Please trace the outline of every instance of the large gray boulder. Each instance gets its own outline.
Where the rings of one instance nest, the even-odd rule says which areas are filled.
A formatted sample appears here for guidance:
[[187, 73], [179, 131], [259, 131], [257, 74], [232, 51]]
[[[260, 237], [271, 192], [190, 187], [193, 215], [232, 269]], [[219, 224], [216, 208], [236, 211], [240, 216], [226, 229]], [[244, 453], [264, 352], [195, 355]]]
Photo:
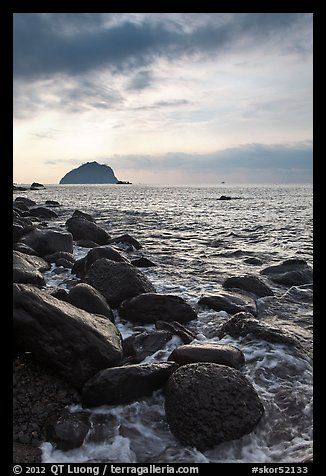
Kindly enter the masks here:
[[138, 295], [144, 293], [151, 292], [155, 292], [155, 288], [149, 280], [138, 269], [127, 263], [118, 263], [102, 257], [93, 263], [85, 277], [86, 282], [99, 291], [106, 299], [110, 306], [116, 307], [124, 300]]
[[18, 251], [13, 251], [13, 282], [18, 283], [28, 283], [33, 284], [37, 286], [45, 286], [45, 281], [42, 272], [46, 270], [50, 269], [50, 265], [46, 261], [39, 257], [35, 256], [27, 255]]
[[258, 297], [270, 296], [274, 295], [273, 290], [269, 287], [261, 280], [257, 276], [249, 275], [242, 275], [244, 276], [232, 277], [228, 278], [223, 282], [223, 287], [227, 289], [235, 289], [233, 288], [239, 289], [254, 295]]
[[312, 268], [308, 265], [306, 261], [301, 259], [289, 259], [278, 265], [271, 266], [264, 269], [261, 272], [262, 275], [266, 275], [272, 281], [277, 284], [292, 286], [297, 286], [301, 285], [310, 284], [313, 282], [313, 272]]
[[145, 323], [154, 323], [159, 320], [168, 321], [166, 322], [175, 321], [184, 323], [197, 318], [197, 314], [195, 311], [185, 300], [178, 296], [172, 295], [167, 295], [152, 293], [148, 293], [146, 294], [142, 294], [122, 302], [118, 310], [121, 317], [132, 322]]
[[29, 214], [32, 216], [47, 219], [58, 218], [58, 214], [49, 208], [42, 206], [34, 206], [29, 209]]
[[250, 381], [237, 370], [226, 366], [213, 363], [193, 363], [181, 367], [174, 372], [168, 381], [165, 390], [165, 406], [167, 421], [173, 434], [183, 445], [197, 448], [202, 451], [206, 450], [226, 441], [237, 439], [250, 432], [256, 427], [264, 412], [263, 406]]
[[21, 238], [20, 242], [24, 243], [34, 249], [39, 255], [43, 257], [49, 255], [58, 251], [65, 251], [73, 254], [73, 239], [71, 233], [66, 232], [61, 230], [47, 229], [35, 229]]
[[245, 357], [241, 350], [234, 346], [226, 344], [210, 343], [193, 343], [195, 344], [183, 345], [178, 347], [173, 350], [168, 359], [182, 365], [199, 362], [210, 362], [228, 366], [239, 370], [245, 364]]
[[203, 296], [198, 302], [198, 304], [203, 305], [218, 312], [220, 311], [224, 311], [232, 315], [242, 311], [246, 312], [250, 312], [254, 315], [257, 315], [256, 305], [253, 299], [244, 297], [239, 295], [235, 295], [224, 293], [217, 295]]
[[76, 262], [71, 272], [75, 274], [79, 277], [84, 277], [93, 263], [99, 259], [104, 258], [117, 262], [130, 262], [123, 257], [120, 253], [110, 246], [98, 246], [98, 247], [91, 249], [84, 258], [82, 258]]
[[105, 369], [99, 372], [87, 382], [85, 384], [82, 391], [82, 403], [84, 407], [93, 407], [103, 405], [125, 404], [150, 395], [156, 390], [163, 387], [172, 373], [178, 366], [172, 362], [161, 362], [154, 363], [127, 365], [120, 367]]
[[96, 224], [82, 217], [72, 217], [67, 220], [66, 223], [67, 230], [73, 235], [73, 240], [80, 240], [87, 239], [99, 244], [100, 245], [105, 245], [109, 243], [110, 236], [105, 230]]
[[75, 306], [88, 312], [95, 314], [99, 314], [104, 316], [114, 322], [114, 317], [111, 309], [104, 298], [96, 289], [89, 285], [85, 283], [79, 283], [71, 289], [67, 296], [66, 301]]
[[15, 338], [19, 347], [34, 354], [37, 359], [52, 368], [72, 385], [78, 389], [91, 377], [101, 369], [119, 364], [122, 357], [122, 347], [120, 334], [114, 324], [102, 316], [91, 314], [72, 305], [59, 300], [31, 285], [14, 284], [14, 307], [13, 314]]

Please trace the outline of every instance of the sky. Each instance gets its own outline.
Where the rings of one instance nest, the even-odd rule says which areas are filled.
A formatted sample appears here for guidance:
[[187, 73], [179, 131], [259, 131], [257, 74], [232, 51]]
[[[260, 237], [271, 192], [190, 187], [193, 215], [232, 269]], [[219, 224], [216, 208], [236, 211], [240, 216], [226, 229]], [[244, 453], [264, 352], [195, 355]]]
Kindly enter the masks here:
[[128, 180], [134, 183], [170, 184], [215, 183], [303, 183], [312, 181], [312, 72], [312, 41], [313, 13], [14, 13], [13, 57], [14, 75], [13, 159], [14, 181], [18, 183], [57, 183], [69, 171], [86, 162], [95, 161], [112, 166], [119, 180]]

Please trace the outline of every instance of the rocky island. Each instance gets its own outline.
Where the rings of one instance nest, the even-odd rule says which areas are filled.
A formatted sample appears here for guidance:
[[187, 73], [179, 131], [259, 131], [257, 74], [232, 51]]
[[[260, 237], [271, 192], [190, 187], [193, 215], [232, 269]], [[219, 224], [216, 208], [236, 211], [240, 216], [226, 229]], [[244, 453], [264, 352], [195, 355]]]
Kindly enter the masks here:
[[59, 184], [115, 184], [119, 182], [113, 171], [111, 167], [104, 164], [100, 164], [95, 161], [91, 162], [88, 162], [69, 172], [60, 180]]

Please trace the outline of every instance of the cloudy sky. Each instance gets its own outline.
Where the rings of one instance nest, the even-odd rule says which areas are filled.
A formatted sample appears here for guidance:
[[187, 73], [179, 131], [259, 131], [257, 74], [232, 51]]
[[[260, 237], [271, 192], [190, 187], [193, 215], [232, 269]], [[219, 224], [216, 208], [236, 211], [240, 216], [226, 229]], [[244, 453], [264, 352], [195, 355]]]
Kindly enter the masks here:
[[14, 19], [14, 180], [18, 183], [42, 182], [56, 184], [65, 173], [87, 161], [96, 161], [112, 166], [119, 179], [140, 183], [218, 183], [222, 182], [263, 183], [310, 182], [312, 172], [312, 13], [15, 13]]

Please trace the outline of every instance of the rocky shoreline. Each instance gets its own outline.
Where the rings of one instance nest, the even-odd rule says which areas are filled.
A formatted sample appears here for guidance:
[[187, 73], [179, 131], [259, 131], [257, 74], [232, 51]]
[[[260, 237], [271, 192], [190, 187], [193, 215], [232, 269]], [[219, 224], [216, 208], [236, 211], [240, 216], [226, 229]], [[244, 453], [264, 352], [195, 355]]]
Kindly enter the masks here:
[[[254, 430], [258, 423], [263, 424], [263, 406], [252, 384], [241, 372], [246, 360], [239, 348], [220, 344], [191, 343], [196, 337], [191, 328], [191, 322], [197, 319], [198, 311], [178, 296], [159, 294], [140, 268], [156, 265], [144, 257], [139, 261], [130, 261], [127, 249], [141, 249], [141, 242], [127, 234], [112, 238], [90, 215], [76, 209], [66, 222], [65, 229], [52, 225], [60, 214], [60, 204], [54, 201], [38, 204], [26, 197], [16, 197], [13, 203], [14, 333], [14, 463], [37, 462], [41, 457], [39, 446], [44, 440], [63, 450], [79, 447], [85, 439], [95, 442], [100, 431], [109, 431], [109, 421], [99, 421], [95, 426], [90, 414], [82, 411], [74, 414], [67, 413], [66, 406], [80, 403], [85, 409], [100, 405], [123, 404], [150, 395], [157, 389], [163, 389], [166, 396], [166, 418], [172, 432], [181, 443], [205, 450], [224, 441], [236, 439]], [[266, 319], [256, 302], [257, 298], [264, 297], [274, 302], [273, 284], [284, 286], [312, 286], [312, 270], [304, 260], [288, 260], [276, 266], [271, 266], [261, 271], [261, 276], [250, 275], [228, 277], [223, 285], [227, 292], [212, 296], [198, 297], [198, 310], [203, 306], [228, 313], [230, 319], [217, 327], [216, 336], [244, 336], [282, 343], [307, 352], [307, 339], [302, 329], [290, 332]], [[46, 288], [44, 274], [53, 264], [57, 270], [70, 268], [73, 280], [69, 291]], [[153, 354], [176, 334], [183, 344], [172, 352], [167, 362], [143, 363], [144, 358]], [[138, 334], [123, 339], [114, 322], [115, 312], [122, 320], [138, 325]], [[74, 244], [91, 248], [84, 258], [77, 260], [74, 254]], [[155, 323], [156, 330], [149, 332], [141, 326]], [[125, 253], [114, 245], [125, 244]]]

